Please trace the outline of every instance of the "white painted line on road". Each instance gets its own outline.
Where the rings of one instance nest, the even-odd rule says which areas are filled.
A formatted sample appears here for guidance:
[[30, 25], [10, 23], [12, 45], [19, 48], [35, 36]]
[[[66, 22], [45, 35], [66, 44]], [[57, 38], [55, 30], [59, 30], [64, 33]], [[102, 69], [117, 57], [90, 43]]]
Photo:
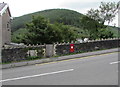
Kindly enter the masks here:
[[53, 72], [40, 74], [29, 76], [27, 76], [15, 78], [10, 79], [0, 80], [0, 83], [3, 82], [16, 80], [24, 79], [29, 78], [42, 76], [47, 75], [60, 73], [72, 71], [75, 69], [67, 69], [69, 70], [65, 70]]
[[120, 61], [115, 61], [117, 62], [112, 62], [109, 64], [118, 64]]

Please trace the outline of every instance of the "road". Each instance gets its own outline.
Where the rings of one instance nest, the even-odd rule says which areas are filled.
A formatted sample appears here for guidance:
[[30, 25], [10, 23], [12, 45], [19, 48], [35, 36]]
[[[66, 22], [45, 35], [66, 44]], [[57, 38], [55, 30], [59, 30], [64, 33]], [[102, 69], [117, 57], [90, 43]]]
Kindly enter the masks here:
[[38, 64], [29, 66], [6, 69], [2, 70], [2, 79], [0, 82], [4, 85], [117, 85], [118, 83], [118, 53], [116, 52], [112, 53], [111, 53], [99, 55], [91, 56], [80, 58], [78, 58], [67, 60], [57, 62], [53, 62], [44, 64]]

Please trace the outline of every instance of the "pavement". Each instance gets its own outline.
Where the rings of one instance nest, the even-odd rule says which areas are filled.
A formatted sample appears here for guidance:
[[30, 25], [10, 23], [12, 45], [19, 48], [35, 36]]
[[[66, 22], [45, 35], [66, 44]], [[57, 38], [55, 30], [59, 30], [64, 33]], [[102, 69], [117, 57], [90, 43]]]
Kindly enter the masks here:
[[118, 62], [119, 64], [118, 57], [118, 52], [108, 52], [110, 53], [106, 53], [97, 55], [92, 55], [74, 58], [75, 59], [70, 59], [58, 61], [51, 62], [47, 63], [37, 64], [29, 66], [20, 67], [5, 69], [2, 70], [2, 80], [0, 80], [0, 84], [1, 83], [4, 85], [117, 85], [118, 83]]
[[0, 66], [0, 69], [5, 69], [19, 67], [32, 65], [37, 64], [48, 63], [49, 62], [58, 61], [72, 59], [76, 58], [90, 56], [95, 55], [106, 54], [104, 53], [118, 52], [119, 51], [118, 48], [113, 48], [115, 49], [110, 49], [98, 51], [84, 53], [71, 55], [56, 57], [52, 58], [48, 58], [36, 60], [27, 61], [14, 63], [7, 64], [3, 64], [1, 68]]

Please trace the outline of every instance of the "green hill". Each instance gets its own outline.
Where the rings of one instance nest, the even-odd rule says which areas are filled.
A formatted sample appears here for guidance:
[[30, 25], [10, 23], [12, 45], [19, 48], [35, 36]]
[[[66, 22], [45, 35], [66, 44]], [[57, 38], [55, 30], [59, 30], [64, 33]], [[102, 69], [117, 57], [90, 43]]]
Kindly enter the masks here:
[[46, 10], [33, 13], [25, 15], [19, 17], [15, 17], [12, 22], [12, 31], [15, 31], [21, 28], [24, 28], [26, 23], [30, 21], [31, 21], [32, 17], [32, 16], [39, 15], [40, 15], [50, 20], [50, 23], [56, 23], [54, 22], [62, 23], [66, 25], [70, 25], [74, 26], [79, 27], [81, 26], [81, 22], [80, 20], [82, 17], [84, 15], [80, 13], [72, 10], [64, 9], [48, 9], [50, 10]]
[[109, 26], [108, 28], [112, 33], [113, 31], [114, 37], [119, 37], [120, 39], [120, 28], [111, 26]]
[[[49, 19], [50, 23], [54, 24], [55, 22], [62, 23], [65, 25], [69, 25], [67, 26], [72, 27], [68, 29], [73, 29], [77, 31], [76, 36], [77, 34], [77, 38], [83, 38], [87, 37], [92, 39], [97, 38], [103, 38], [103, 37], [107, 38], [116, 37], [120, 37], [120, 36], [118, 32], [119, 29], [115, 27], [107, 26], [109, 27], [105, 26], [104, 26], [104, 30], [100, 29], [102, 28], [100, 27], [104, 25], [102, 25], [92, 19], [88, 18], [84, 20], [82, 19], [85, 18], [86, 18], [86, 16], [78, 12], [72, 10], [64, 9], [48, 9], [50, 10], [46, 10], [33, 13], [25, 15], [19, 17], [15, 17], [12, 21], [12, 41], [18, 43], [20, 43], [26, 34], [27, 32], [28, 34], [28, 30], [26, 29], [25, 28], [26, 23], [27, 23], [31, 21], [33, 16], [37, 16], [39, 15], [45, 17], [47, 19]], [[94, 27], [98, 26], [97, 27], [97, 28]], [[84, 28], [83, 26], [84, 24]], [[113, 32], [113, 36], [112, 34]]]

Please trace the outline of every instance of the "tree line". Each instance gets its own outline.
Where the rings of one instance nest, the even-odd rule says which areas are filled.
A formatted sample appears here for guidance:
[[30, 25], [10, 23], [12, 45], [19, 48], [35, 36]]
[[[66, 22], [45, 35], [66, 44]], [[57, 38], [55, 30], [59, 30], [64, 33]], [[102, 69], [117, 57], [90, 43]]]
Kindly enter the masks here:
[[[13, 42], [29, 44], [42, 44], [47, 43], [45, 44], [50, 44], [58, 42], [67, 42], [76, 41], [77, 38], [81, 38], [82, 39], [88, 37], [86, 38], [93, 39], [109, 38], [113, 38], [114, 37], [113, 32], [112, 32], [107, 28], [109, 27], [103, 24], [106, 22], [111, 23], [114, 18], [117, 12], [118, 8], [119, 5], [113, 2], [114, 3], [110, 2], [104, 3], [106, 2], [101, 2], [101, 6], [100, 4], [99, 9], [90, 9], [87, 14], [86, 16], [82, 16], [79, 20], [78, 22], [80, 26], [68, 25], [71, 23], [70, 21], [68, 22], [69, 19], [70, 18], [65, 18], [61, 17], [60, 19], [53, 23], [50, 23], [50, 20], [44, 17], [39, 15], [40, 16], [33, 16], [31, 21], [27, 23], [25, 28], [26, 32], [24, 34], [20, 34], [16, 36], [16, 38], [13, 37]], [[66, 23], [70, 23], [68, 24]]]

